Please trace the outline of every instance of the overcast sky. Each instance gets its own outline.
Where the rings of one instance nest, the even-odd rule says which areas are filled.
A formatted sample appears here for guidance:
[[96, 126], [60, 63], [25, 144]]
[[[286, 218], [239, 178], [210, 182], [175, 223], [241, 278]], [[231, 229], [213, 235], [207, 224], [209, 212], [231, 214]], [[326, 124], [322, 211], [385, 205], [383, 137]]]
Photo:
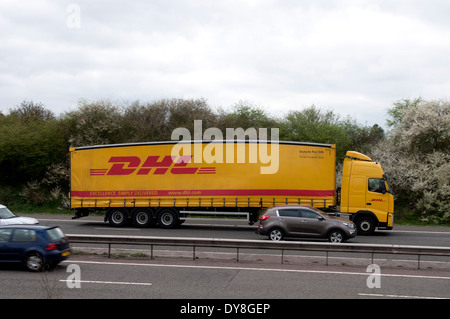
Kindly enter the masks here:
[[79, 99], [150, 102], [164, 98], [205, 98], [211, 106], [229, 108], [242, 100], [265, 109], [271, 114], [283, 115], [292, 110], [300, 110], [313, 104], [327, 110], [331, 109], [342, 116], [350, 115], [360, 123], [385, 125], [386, 111], [394, 101], [405, 98], [450, 99], [450, 0], [394, 0], [352, 1], [310, 0], [135, 0], [121, 1], [31, 0], [0, 0], [0, 111], [6, 113], [26, 99], [42, 103], [57, 114], [76, 109]]

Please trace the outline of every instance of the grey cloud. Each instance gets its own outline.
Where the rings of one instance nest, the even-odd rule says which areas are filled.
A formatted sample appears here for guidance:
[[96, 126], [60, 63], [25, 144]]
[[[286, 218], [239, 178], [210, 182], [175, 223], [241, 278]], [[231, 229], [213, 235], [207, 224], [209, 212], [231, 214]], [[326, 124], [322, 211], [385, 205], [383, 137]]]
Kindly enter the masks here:
[[[349, 114], [363, 122], [384, 124], [385, 111], [395, 100], [422, 96], [426, 99], [448, 98], [449, 44], [450, 23], [444, 18], [450, 6], [444, 1], [425, 3], [414, 1], [342, 1], [278, 1], [274, 0], [218, 1], [41, 1], [3, 2], [0, 6], [0, 69], [1, 111], [6, 111], [26, 98], [41, 102], [60, 113], [76, 105], [79, 98], [97, 98], [154, 100], [163, 97], [204, 97], [213, 105], [226, 107], [243, 100], [263, 106], [275, 114], [311, 105], [333, 109], [344, 116]], [[78, 4], [81, 10], [81, 28], [67, 28], [66, 21], [69, 14], [66, 8], [72, 3]]]

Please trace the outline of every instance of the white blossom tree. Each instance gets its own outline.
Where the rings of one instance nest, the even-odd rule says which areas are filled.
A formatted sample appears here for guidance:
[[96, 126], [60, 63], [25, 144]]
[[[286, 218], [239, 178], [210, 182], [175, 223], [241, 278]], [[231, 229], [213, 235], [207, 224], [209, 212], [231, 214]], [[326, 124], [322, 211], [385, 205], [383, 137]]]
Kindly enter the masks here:
[[380, 161], [390, 177], [392, 186], [397, 195], [398, 204], [422, 220], [437, 223], [450, 223], [450, 103], [442, 100], [430, 101], [425, 101], [418, 99], [413, 101], [405, 100], [396, 103], [389, 113], [394, 118], [389, 122], [392, 127], [387, 139], [379, 143], [372, 153], [373, 158]]

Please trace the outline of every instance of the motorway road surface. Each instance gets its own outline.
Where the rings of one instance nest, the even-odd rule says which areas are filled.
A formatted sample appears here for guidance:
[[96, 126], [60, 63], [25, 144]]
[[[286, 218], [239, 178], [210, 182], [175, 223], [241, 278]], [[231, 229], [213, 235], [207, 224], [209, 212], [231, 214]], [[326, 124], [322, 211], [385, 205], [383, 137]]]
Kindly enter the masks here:
[[[324, 255], [285, 255], [284, 264], [280, 264], [280, 256], [275, 253], [255, 255], [251, 252], [242, 252], [238, 263], [233, 252], [198, 252], [198, 259], [193, 261], [189, 251], [161, 249], [153, 261], [148, 257], [135, 257], [109, 258], [96, 254], [76, 254], [52, 271], [41, 274], [31, 273], [10, 265], [0, 265], [0, 298], [77, 298], [86, 299], [109, 298], [134, 299], [149, 298], [200, 300], [211, 298], [239, 299], [244, 298], [268, 299], [335, 298], [349, 299], [368, 298], [421, 298], [425, 299], [450, 298], [450, 260], [421, 260], [421, 270], [416, 269], [416, 261], [396, 256], [388, 263], [381, 257], [377, 257], [373, 262], [380, 265], [379, 273], [368, 267], [372, 260], [366, 256], [358, 257], [336, 256], [330, 257], [329, 266], [325, 265]], [[254, 234], [255, 227], [244, 225], [206, 225], [189, 221], [178, 229], [168, 230], [156, 228], [140, 229], [129, 227], [119, 229], [110, 227], [101, 217], [90, 216], [84, 219], [72, 220], [70, 215], [32, 215], [39, 219], [41, 224], [59, 225], [66, 234], [111, 234], [149, 236], [234, 238], [267, 240]], [[358, 236], [349, 242], [356, 243], [445, 246], [450, 246], [450, 229], [443, 227], [411, 227], [401, 226], [392, 231], [381, 231], [370, 237]], [[77, 270], [69, 264], [79, 268], [79, 277]]]
[[[54, 271], [42, 273], [32, 273], [10, 266], [3, 265], [0, 272], [0, 298], [80, 298], [84, 299], [109, 298], [130, 299], [153, 298], [199, 299], [218, 298], [274, 299], [327, 298], [355, 299], [362, 298], [414, 298], [427, 299], [450, 298], [450, 270], [381, 269], [378, 285], [375, 277], [370, 277], [372, 272], [368, 273], [366, 267], [313, 265], [313, 267], [275, 263], [239, 263], [210, 261], [206, 260], [190, 261], [171, 260], [109, 259], [97, 256], [76, 256], [59, 265]], [[77, 278], [74, 273], [68, 266], [72, 264], [78, 265], [80, 272]], [[369, 288], [367, 281], [372, 284], [373, 288]]]
[[[143, 228], [136, 228], [132, 226], [119, 228], [112, 227], [103, 221], [103, 217], [99, 216], [90, 216], [83, 218], [72, 220], [70, 215], [38, 215], [34, 214], [29, 216], [36, 218], [44, 225], [59, 225], [66, 234], [91, 234], [114, 235], [147, 236], [188, 237], [217, 238], [250, 239], [258, 239], [265, 240], [267, 238], [254, 233], [257, 228], [257, 224], [251, 226], [247, 223], [243, 221], [219, 221], [215, 220], [209, 221], [187, 221], [177, 229], [162, 229], [157, 227]], [[408, 226], [395, 226], [393, 230], [378, 231], [372, 236], [358, 236], [348, 241], [350, 243], [361, 243], [407, 245], [434, 246], [450, 247], [450, 227]]]

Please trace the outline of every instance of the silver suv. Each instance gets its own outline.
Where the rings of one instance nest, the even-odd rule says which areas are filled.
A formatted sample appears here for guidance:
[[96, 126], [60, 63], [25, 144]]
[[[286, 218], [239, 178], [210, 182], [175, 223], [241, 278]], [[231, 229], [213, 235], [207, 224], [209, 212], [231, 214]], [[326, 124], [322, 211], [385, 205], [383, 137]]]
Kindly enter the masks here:
[[257, 233], [261, 235], [267, 235], [271, 240], [276, 241], [282, 240], [285, 237], [307, 237], [326, 238], [333, 243], [339, 243], [356, 236], [356, 231], [355, 224], [347, 219], [329, 216], [320, 210], [309, 206], [301, 205], [289, 205], [285, 206], [278, 206], [267, 209], [260, 218], [260, 224]]

